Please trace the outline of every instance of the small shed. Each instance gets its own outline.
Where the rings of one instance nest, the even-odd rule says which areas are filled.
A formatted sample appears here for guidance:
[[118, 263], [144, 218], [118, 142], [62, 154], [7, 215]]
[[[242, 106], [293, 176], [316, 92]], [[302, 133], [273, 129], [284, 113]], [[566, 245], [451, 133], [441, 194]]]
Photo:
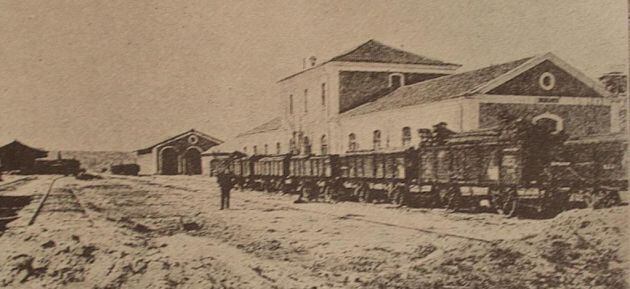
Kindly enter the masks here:
[[201, 132], [192, 129], [145, 148], [136, 151], [138, 165], [140, 165], [140, 174], [146, 175], [150, 174], [171, 175], [196, 175], [202, 173], [201, 153], [223, 142], [218, 139]]
[[36, 159], [47, 157], [48, 153], [47, 151], [28, 146], [16, 140], [1, 147], [0, 148], [0, 170], [5, 171], [19, 171], [22, 173], [32, 173]]

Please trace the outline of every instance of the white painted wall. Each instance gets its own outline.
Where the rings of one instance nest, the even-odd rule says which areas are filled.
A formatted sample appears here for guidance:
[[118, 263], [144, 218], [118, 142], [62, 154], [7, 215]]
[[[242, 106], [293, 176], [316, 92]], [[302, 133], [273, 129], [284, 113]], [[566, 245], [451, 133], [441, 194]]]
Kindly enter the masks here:
[[[342, 154], [347, 151], [349, 142], [348, 135], [354, 132], [360, 150], [373, 148], [373, 133], [375, 129], [381, 131], [381, 148], [402, 148], [402, 129], [410, 126], [412, 134], [411, 144], [415, 146], [420, 140], [416, 130], [423, 128], [432, 129], [433, 125], [445, 121], [450, 129], [456, 132], [478, 128], [478, 102], [471, 99], [459, 98], [456, 99], [389, 110], [351, 117], [341, 117], [338, 121], [338, 132], [333, 142], [333, 153]], [[386, 145], [389, 138], [389, 146]]]
[[[231, 152], [238, 151], [243, 152], [249, 155], [253, 155], [253, 147], [256, 146], [258, 154], [264, 154], [264, 148], [265, 144], [268, 145], [268, 154], [276, 154], [276, 143], [280, 142], [281, 148], [281, 153], [287, 153], [289, 149], [289, 144], [290, 134], [286, 129], [277, 130], [242, 136], [229, 140], [222, 144], [214, 147], [209, 150], [211, 152]], [[245, 147], [247, 151], [243, 151]]]
[[140, 169], [139, 174], [144, 175], [149, 175], [156, 174], [157, 172], [157, 159], [155, 149], [153, 149], [151, 153], [139, 155], [137, 155], [137, 163], [140, 167]]

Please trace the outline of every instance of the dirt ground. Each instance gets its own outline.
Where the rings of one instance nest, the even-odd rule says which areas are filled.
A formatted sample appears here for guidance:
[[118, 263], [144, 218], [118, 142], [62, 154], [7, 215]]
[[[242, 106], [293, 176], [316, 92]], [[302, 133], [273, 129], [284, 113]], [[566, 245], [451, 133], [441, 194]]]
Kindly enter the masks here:
[[30, 196], [31, 202], [15, 210], [17, 217], [0, 236], [0, 287], [17, 288], [378, 288], [629, 288], [627, 278], [629, 261], [627, 216], [630, 212], [628, 206], [597, 210], [584, 209], [569, 211], [549, 220], [512, 219], [493, 214], [448, 213], [442, 210], [411, 209], [382, 204], [339, 203], [335, 204], [317, 203], [293, 204], [294, 196], [247, 191], [233, 191], [230, 210], [219, 210], [218, 189], [213, 179], [206, 177], [126, 177], [84, 181], [66, 177], [57, 180], [33, 225], [27, 225], [55, 176], [38, 176], [0, 189], [0, 197]]

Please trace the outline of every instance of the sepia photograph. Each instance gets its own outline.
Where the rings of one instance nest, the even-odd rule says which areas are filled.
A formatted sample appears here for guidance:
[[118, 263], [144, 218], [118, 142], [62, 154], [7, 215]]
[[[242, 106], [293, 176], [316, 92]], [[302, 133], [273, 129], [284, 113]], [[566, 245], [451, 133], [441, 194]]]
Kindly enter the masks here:
[[630, 193], [628, 189], [628, 73], [630, 17], [629, 0], [306, 0], [168, 1], [146, 0], [0, 0], [0, 288], [43, 289], [347, 289], [630, 289]]

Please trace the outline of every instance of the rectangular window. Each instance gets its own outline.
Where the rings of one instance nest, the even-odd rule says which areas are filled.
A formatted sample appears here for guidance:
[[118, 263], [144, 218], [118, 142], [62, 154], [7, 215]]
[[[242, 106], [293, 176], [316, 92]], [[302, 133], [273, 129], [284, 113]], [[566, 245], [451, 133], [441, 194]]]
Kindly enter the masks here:
[[304, 92], [304, 111], [305, 113], [308, 112], [308, 89], [305, 89]]
[[321, 86], [321, 105], [324, 106], [326, 105], [326, 83], [322, 83]]
[[293, 114], [293, 97], [292, 93], [289, 97], [289, 113], [292, 114]]
[[411, 131], [410, 127], [404, 127], [402, 130], [402, 146], [405, 147], [409, 146], [411, 143]]

